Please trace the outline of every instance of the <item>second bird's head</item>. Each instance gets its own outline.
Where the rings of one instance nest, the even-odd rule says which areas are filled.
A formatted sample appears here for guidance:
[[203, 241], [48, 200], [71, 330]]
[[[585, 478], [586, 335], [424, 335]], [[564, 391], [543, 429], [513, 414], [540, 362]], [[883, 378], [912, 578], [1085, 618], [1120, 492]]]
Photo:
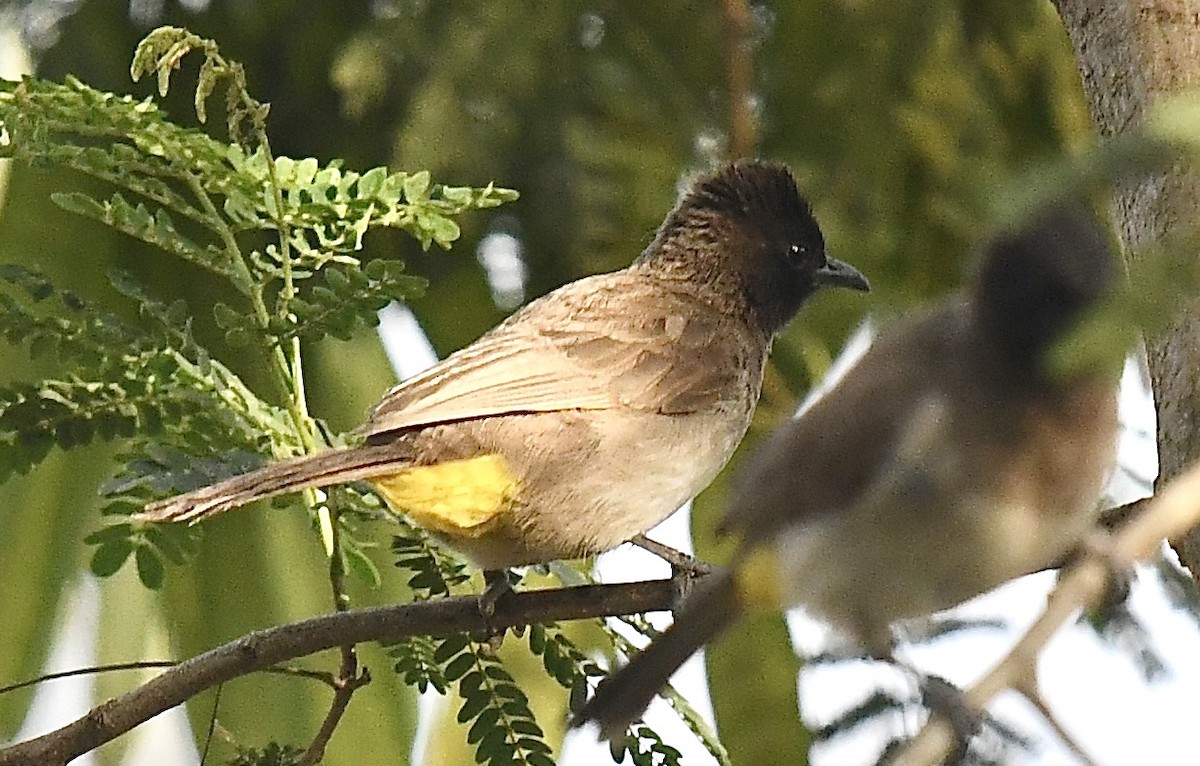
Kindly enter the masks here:
[[867, 280], [855, 267], [827, 255], [824, 238], [807, 202], [787, 167], [755, 160], [740, 160], [694, 180], [659, 229], [657, 235], [638, 260], [640, 264], [660, 268], [725, 291], [739, 293], [729, 297], [743, 301], [765, 331], [773, 334], [785, 326], [809, 297], [822, 287], [842, 287], [860, 291], [870, 290]]
[[[994, 351], [1010, 370], [1031, 380], [1041, 380], [1045, 372], [1045, 354], [1074, 327], [1083, 314], [1111, 291], [1117, 280], [1116, 260], [1103, 225], [1089, 209], [1076, 202], [1051, 205], [1015, 229], [997, 234], [984, 248], [974, 287], [974, 299], [979, 325]], [[1118, 360], [1125, 355], [1119, 350]]]

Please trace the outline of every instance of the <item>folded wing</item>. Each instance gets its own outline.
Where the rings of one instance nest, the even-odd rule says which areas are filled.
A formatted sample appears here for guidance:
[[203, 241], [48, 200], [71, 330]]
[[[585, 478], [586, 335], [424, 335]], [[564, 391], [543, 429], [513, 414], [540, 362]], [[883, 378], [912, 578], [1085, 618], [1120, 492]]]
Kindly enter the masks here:
[[518, 413], [623, 408], [678, 414], [719, 408], [744, 399], [746, 384], [752, 384], [756, 398], [763, 357], [740, 318], [726, 316], [700, 298], [653, 279], [619, 272], [581, 280], [533, 303], [472, 344], [391, 390], [372, 413], [364, 430], [368, 436], [472, 418]]

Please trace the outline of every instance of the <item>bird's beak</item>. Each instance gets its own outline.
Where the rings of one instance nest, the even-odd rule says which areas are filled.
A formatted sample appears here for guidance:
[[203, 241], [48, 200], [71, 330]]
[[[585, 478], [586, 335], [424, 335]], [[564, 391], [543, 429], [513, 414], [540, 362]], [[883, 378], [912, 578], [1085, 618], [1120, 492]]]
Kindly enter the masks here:
[[869, 282], [863, 274], [850, 264], [834, 258], [827, 258], [827, 262], [816, 271], [816, 283], [821, 286], [840, 287], [865, 292], [870, 290]]

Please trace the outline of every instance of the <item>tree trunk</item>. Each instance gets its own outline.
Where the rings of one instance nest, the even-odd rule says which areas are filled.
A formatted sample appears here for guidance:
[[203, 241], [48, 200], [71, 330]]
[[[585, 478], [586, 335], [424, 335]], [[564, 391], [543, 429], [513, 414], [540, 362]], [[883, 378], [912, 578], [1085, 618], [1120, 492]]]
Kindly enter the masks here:
[[[1185, 0], [1054, 0], [1073, 45], [1091, 114], [1103, 140], [1137, 127], [1152, 106], [1161, 98], [1200, 85], [1200, 2]], [[1167, 328], [1146, 341], [1158, 420], [1157, 433], [1160, 468], [1158, 487], [1200, 456], [1200, 302], [1196, 302]], [[1145, 245], [1153, 242], [1179, 225], [1195, 225], [1200, 207], [1196, 169], [1181, 162], [1169, 171], [1120, 180], [1114, 188], [1113, 213], [1129, 256], [1136, 259]], [[1195, 529], [1185, 539], [1173, 541], [1182, 561], [1194, 573], [1200, 573], [1200, 534]]]

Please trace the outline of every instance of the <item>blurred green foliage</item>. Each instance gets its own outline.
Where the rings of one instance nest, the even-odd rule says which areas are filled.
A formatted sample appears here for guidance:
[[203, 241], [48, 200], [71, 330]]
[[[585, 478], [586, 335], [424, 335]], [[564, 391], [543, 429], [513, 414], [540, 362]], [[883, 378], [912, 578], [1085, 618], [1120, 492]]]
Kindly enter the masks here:
[[[519, 203], [461, 219], [463, 238], [454, 252], [424, 252], [408, 238], [382, 232], [367, 238], [365, 253], [398, 256], [430, 286], [413, 308], [441, 354], [469, 342], [501, 318], [472, 249], [488, 231], [509, 232], [521, 241], [531, 297], [579, 276], [626, 265], [642, 249], [674, 199], [682, 173], [705, 167], [724, 153], [726, 115], [724, 21], [719, 3], [680, 0], [567, 2], [537, 5], [413, 0], [152, 2], [9, 0], [0, 2], [0, 17], [35, 32], [37, 73], [52, 80], [71, 74], [97, 88], [149, 96], [153, 84], [130, 85], [127, 62], [135, 44], [153, 25], [178, 24], [219, 41], [226, 56], [244, 62], [252, 91], [271, 106], [268, 130], [277, 155], [345, 159], [348, 167], [427, 168], [437, 178], [477, 186], [493, 180], [523, 193]], [[1088, 143], [1089, 127], [1067, 41], [1050, 5], [1036, 0], [850, 2], [814, 0], [753, 4], [754, 110], [761, 137], [759, 154], [792, 165], [813, 200], [832, 252], [863, 269], [875, 289], [869, 300], [831, 294], [814, 301], [778, 344], [756, 425], [740, 455], [791, 409], [866, 308], [887, 315], [957, 285], [965, 255], [986, 224], [997, 179]], [[127, 577], [106, 582], [105, 625], [150, 625], [136, 635], [115, 629], [101, 640], [99, 662], [196, 653], [251, 629], [329, 608], [328, 583], [319, 543], [300, 514], [246, 513], [208, 524], [192, 568], [151, 599], [129, 597]], [[0, 679], [25, 678], [38, 672], [60, 599], [87, 562], [82, 537], [95, 526], [96, 488], [109, 469], [101, 449], [52, 458], [32, 476], [5, 483], [0, 530], [9, 548], [0, 560], [7, 644], [19, 650], [0, 654]], [[104, 197], [111, 191], [62, 171], [16, 165], [0, 213], [0, 261], [32, 266], [91, 301], [123, 306], [103, 275], [113, 267], [129, 271], [158, 295], [185, 298], [193, 308], [212, 305], [218, 282], [202, 270], [157, 258], [148, 246], [54, 207], [51, 193], [81, 191]], [[781, 620], [744, 625], [709, 653], [721, 735], [736, 763], [803, 762], [807, 737], [795, 720], [795, 668]], [[225, 691], [219, 721], [237, 745], [306, 741], [319, 725], [328, 694], [268, 676], [243, 680]], [[348, 343], [328, 339], [307, 347], [312, 410], [338, 427], [351, 427], [392, 380], [377, 346], [360, 338]], [[374, 684], [360, 692], [331, 745], [328, 762], [402, 763], [410, 746], [415, 706], [396, 677], [376, 672]], [[264, 381], [263, 360], [229, 351], [216, 321], [202, 318], [192, 331], [252, 384]], [[697, 502], [696, 525], [702, 553], [720, 556], [707, 531], [726, 494], [723, 477]], [[378, 591], [355, 585], [355, 604], [404, 599], [406, 587], [386, 572]], [[11, 348], [0, 348], [4, 379], [27, 380], [44, 373]], [[30, 698], [20, 694], [0, 697], [0, 736], [12, 735]], [[173, 119], [189, 125], [190, 95], [182, 88], [164, 101]], [[202, 697], [190, 712], [202, 732], [211, 698]], [[566, 694], [545, 680], [544, 693], [562, 710]], [[366, 664], [391, 664], [378, 650], [366, 649]], [[105, 678], [103, 692], [125, 688], [130, 679]], [[116, 762], [123, 744], [100, 752], [102, 763]]]

